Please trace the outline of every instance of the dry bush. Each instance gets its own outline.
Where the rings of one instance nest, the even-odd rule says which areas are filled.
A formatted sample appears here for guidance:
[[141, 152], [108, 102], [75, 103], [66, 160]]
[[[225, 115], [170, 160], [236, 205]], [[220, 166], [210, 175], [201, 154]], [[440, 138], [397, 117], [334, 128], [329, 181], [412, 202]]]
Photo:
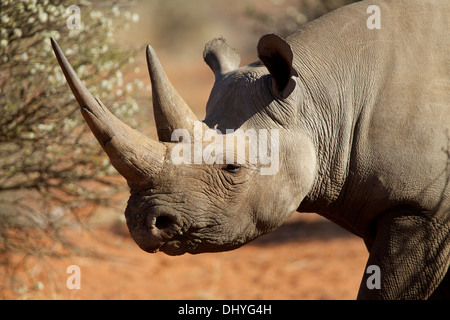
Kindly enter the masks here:
[[[74, 2], [58, 0], [1, 1], [0, 10], [0, 192], [0, 287], [8, 287], [16, 281], [14, 272], [18, 261], [23, 262], [28, 256], [61, 256], [76, 248], [63, 237], [66, 226], [84, 223], [95, 204], [111, 205], [111, 198], [124, 183], [108, 177], [116, 173], [93, 137], [88, 131], [51, 48], [50, 37], [55, 38], [64, 50], [71, 64], [93, 93], [109, 105], [117, 116], [136, 126], [131, 117], [140, 111], [132, 96], [144, 86], [140, 81], [126, 82], [123, 67], [132, 65], [135, 49], [122, 49], [114, 42], [115, 26], [123, 28], [139, 19], [139, 15], [130, 13], [133, 3], [128, 1], [82, 2], [78, 5], [81, 13], [78, 26], [73, 18], [76, 12], [67, 9]], [[12, 256], [21, 258], [13, 261]], [[66, 24], [69, 18], [72, 24]]]

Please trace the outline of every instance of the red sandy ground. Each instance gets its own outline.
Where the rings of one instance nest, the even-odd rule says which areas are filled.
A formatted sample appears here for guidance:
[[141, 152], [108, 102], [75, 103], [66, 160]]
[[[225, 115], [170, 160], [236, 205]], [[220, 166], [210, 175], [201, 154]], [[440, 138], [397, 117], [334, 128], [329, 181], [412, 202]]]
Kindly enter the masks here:
[[[11, 299], [225, 299], [355, 299], [367, 257], [367, 252], [362, 241], [325, 219], [314, 214], [297, 213], [284, 225], [274, 232], [264, 236], [236, 250], [228, 252], [171, 257], [162, 253], [148, 254], [139, 249], [130, 237], [124, 223], [116, 223], [93, 229], [91, 233], [81, 230], [73, 230], [70, 236], [82, 247], [94, 251], [92, 254], [61, 259], [48, 259], [44, 265], [31, 261], [27, 262], [26, 269], [28, 276], [28, 290], [15, 293], [11, 291], [3, 292], [4, 298]], [[79, 265], [81, 272], [81, 289], [68, 290], [66, 283], [69, 276], [66, 272], [68, 265]]]

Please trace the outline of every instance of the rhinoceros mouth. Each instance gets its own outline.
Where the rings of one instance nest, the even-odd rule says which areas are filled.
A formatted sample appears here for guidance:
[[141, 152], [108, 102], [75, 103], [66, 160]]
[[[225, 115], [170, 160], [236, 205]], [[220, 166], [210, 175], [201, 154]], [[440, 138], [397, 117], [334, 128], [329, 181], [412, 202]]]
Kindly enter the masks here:
[[132, 237], [141, 249], [149, 253], [153, 253], [162, 252], [168, 255], [174, 256], [181, 255], [196, 250], [189, 245], [190, 241], [183, 239], [172, 239], [165, 242], [161, 242], [157, 244], [149, 242], [148, 239], [143, 237], [140, 238]]
[[151, 236], [148, 232], [144, 231], [133, 231], [135, 232], [130, 231], [130, 234], [132, 238], [139, 247], [143, 250], [150, 253], [154, 253], [159, 251], [159, 249], [165, 242], [155, 238]]
[[186, 243], [181, 240], [171, 240], [162, 245], [159, 249], [159, 251], [166, 253], [165, 254], [173, 256], [185, 254], [185, 253], [189, 252], [188, 248], [186, 248]]
[[197, 245], [188, 237], [184, 235], [181, 231], [175, 232], [175, 230], [168, 231], [163, 229], [153, 228], [148, 229], [146, 228], [141, 228], [130, 230], [130, 235], [139, 247], [143, 250], [149, 253], [156, 253], [160, 251], [170, 255], [181, 255], [195, 249]]
[[189, 234], [188, 230], [184, 235], [176, 235], [168, 239], [157, 239], [149, 232], [131, 233], [132, 237], [139, 247], [143, 250], [149, 253], [153, 253], [162, 252], [168, 255], [173, 256], [183, 255], [187, 253], [194, 254], [229, 251], [240, 247], [246, 243], [246, 241], [230, 241], [230, 243], [221, 242], [220, 245], [212, 239], [207, 240], [200, 237], [197, 237]]

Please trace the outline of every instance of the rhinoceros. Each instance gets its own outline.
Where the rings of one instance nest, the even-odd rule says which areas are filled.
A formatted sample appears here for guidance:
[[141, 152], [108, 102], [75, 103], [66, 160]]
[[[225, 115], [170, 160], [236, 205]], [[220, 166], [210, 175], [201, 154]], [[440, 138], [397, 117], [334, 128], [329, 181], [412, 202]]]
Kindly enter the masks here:
[[[152, 47], [148, 45], [146, 53], [152, 88], [154, 114], [159, 141], [152, 140], [121, 122], [97, 99], [88, 92], [53, 39], [52, 45], [70, 87], [91, 130], [109, 157], [112, 164], [127, 181], [131, 193], [125, 213], [130, 234], [140, 248], [148, 252], [160, 251], [173, 255], [231, 250], [277, 228], [294, 212], [317, 212], [363, 239], [369, 252], [366, 270], [379, 270], [379, 286], [369, 286], [371, 273], [364, 270], [358, 295], [359, 299], [423, 299], [449, 296], [450, 288], [450, 120], [450, 63], [449, 2], [440, 0], [401, 1], [371, 0], [346, 6], [308, 23], [285, 38], [272, 34], [262, 36], [257, 46], [258, 61], [241, 67], [239, 53], [222, 38], [213, 39], [205, 46], [204, 59], [214, 73], [215, 82], [207, 104], [205, 119], [200, 122], [169, 81]], [[195, 137], [195, 126], [203, 130], [215, 130], [217, 142], [231, 134], [238, 137], [251, 129], [277, 131], [278, 139], [266, 152], [278, 152], [279, 166], [272, 174], [261, 174], [265, 165], [260, 161], [224, 161], [176, 162], [173, 158], [175, 148], [200, 143], [200, 147], [208, 147]], [[378, 10], [378, 27], [369, 27], [374, 7]]]

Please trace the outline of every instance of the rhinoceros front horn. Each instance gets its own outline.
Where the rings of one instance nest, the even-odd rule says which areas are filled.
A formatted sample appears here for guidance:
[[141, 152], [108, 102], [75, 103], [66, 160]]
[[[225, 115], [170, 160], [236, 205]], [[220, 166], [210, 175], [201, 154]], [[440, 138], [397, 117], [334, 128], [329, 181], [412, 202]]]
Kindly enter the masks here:
[[147, 55], [147, 62], [152, 86], [153, 108], [159, 141], [170, 142], [172, 133], [176, 129], [185, 129], [191, 132], [193, 131], [194, 122], [199, 120], [172, 85], [163, 69], [157, 56], [152, 47], [149, 44], [146, 51]]
[[60, 66], [73, 93], [80, 106], [82, 115], [93, 133], [110, 159], [112, 164], [121, 175], [125, 178], [132, 189], [137, 189], [141, 187], [146, 187], [162, 168], [166, 150], [166, 146], [145, 136], [123, 123], [117, 118], [97, 99], [89, 92], [78, 77], [54, 39], [51, 39], [52, 46]]

